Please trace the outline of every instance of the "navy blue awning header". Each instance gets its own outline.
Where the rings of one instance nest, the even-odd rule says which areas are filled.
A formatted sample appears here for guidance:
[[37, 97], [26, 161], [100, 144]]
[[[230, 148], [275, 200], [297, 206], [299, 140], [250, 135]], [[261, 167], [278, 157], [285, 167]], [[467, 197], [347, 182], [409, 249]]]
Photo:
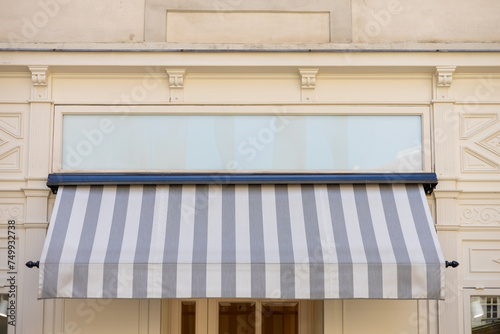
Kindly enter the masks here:
[[154, 184], [373, 184], [379, 184], [412, 183], [423, 184], [426, 193], [430, 194], [438, 183], [436, 173], [56, 173], [49, 174], [47, 185], [56, 193], [58, 186], [67, 185], [85, 185]]

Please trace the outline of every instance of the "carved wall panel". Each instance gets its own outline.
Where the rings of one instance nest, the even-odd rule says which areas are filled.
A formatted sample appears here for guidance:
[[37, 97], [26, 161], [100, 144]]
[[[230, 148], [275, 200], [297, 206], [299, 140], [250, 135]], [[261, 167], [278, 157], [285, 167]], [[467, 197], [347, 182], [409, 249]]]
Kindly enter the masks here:
[[24, 134], [24, 118], [22, 112], [6, 112], [0, 111], [0, 171], [19, 171], [22, 167], [22, 150]]
[[465, 107], [457, 106], [460, 112], [460, 139], [461, 171], [464, 173], [494, 173], [500, 179], [500, 150], [500, 105], [493, 105], [483, 106], [479, 109], [489, 112], [467, 112]]
[[500, 242], [497, 240], [488, 239], [486, 234], [483, 238], [475, 239], [463, 239], [463, 257], [461, 265], [464, 275], [464, 286], [479, 286], [488, 287], [497, 286], [498, 278], [500, 271]]
[[24, 206], [21, 204], [0, 204], [0, 225], [7, 225], [9, 219], [10, 220], [15, 220], [17, 224], [22, 223], [24, 220]]
[[464, 205], [460, 206], [460, 221], [461, 225], [468, 226], [500, 226], [500, 204], [492, 205]]

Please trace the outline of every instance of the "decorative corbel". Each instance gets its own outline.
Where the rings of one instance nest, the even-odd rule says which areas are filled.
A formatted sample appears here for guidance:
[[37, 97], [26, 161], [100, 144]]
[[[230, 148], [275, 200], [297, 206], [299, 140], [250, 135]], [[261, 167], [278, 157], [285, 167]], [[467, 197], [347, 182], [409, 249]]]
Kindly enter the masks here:
[[452, 82], [452, 75], [456, 68], [456, 66], [437, 66], [436, 69], [436, 94], [435, 99], [439, 100], [442, 99], [450, 99], [450, 90]]
[[169, 78], [170, 103], [171, 102], [182, 102], [183, 100], [184, 79], [185, 73], [185, 69], [166, 69], [167, 74]]
[[45, 100], [49, 98], [49, 90], [48, 79], [49, 75], [48, 66], [29, 66], [29, 70], [31, 71], [32, 75], [32, 91], [31, 100]]
[[301, 77], [301, 101], [314, 101], [315, 99], [316, 76], [319, 70], [317, 69], [298, 69]]

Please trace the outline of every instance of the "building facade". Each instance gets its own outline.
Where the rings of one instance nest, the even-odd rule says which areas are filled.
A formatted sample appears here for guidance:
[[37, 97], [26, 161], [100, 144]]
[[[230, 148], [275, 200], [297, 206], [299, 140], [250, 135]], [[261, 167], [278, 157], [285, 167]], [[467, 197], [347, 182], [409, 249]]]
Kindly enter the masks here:
[[[3, 333], [221, 333], [225, 332], [258, 333], [495, 333], [500, 292], [500, 19], [500, 4], [490, 0], [481, 5], [465, 2], [342, 1], [262, 1], [220, 0], [203, 3], [177, 0], [95, 1], [42, 0], [34, 4], [25, 1], [0, 4], [0, 272], [2, 300], [9, 300], [8, 316], [1, 325]], [[458, 268], [444, 270], [445, 298], [416, 293], [394, 298], [386, 287], [382, 296], [372, 297], [367, 293], [342, 298], [343, 284], [338, 295], [315, 297], [313, 293], [286, 298], [282, 296], [208, 293], [202, 298], [176, 291], [178, 298], [130, 294], [93, 296], [90, 290], [75, 298], [75, 282], [68, 296], [59, 291], [45, 299], [42, 254], [51, 217], [61, 214], [64, 189], [92, 187], [120, 187], [94, 179], [107, 174], [126, 177], [120, 184], [138, 188], [160, 183], [167, 188], [165, 198], [174, 198], [173, 183], [195, 196], [194, 181], [175, 177], [201, 176], [210, 194], [232, 177], [257, 177], [248, 182], [238, 181], [234, 189], [250, 197], [252, 185], [262, 184], [260, 191], [265, 195], [267, 183], [288, 186], [289, 202], [300, 177], [320, 176], [320, 183], [310, 181], [317, 195], [328, 177], [339, 177], [348, 189], [356, 189], [356, 182], [373, 183], [369, 177], [378, 177], [376, 184], [410, 183], [415, 176], [437, 177], [438, 185], [425, 198], [444, 259], [461, 263]], [[142, 182], [138, 179], [164, 173], [171, 179]], [[190, 252], [187, 263], [211, 264], [209, 259], [196, 260]], [[41, 269], [25, 267], [24, 262], [42, 260]], [[314, 291], [313, 274], [308, 273], [307, 289]], [[414, 270], [411, 285], [414, 289], [421, 276]], [[97, 269], [91, 266], [85, 272], [90, 282]], [[222, 283], [204, 278], [207, 288]], [[124, 236], [137, 236], [145, 224]], [[424, 255], [430, 244], [416, 247]], [[79, 241], [65, 236], [66, 246]], [[352, 176], [364, 179], [350, 182], [342, 178]], [[65, 277], [56, 273], [51, 279], [64, 281]], [[272, 180], [266, 183], [262, 175], [270, 173]], [[361, 239], [362, 229], [349, 240]], [[59, 258], [64, 258], [66, 249], [61, 245]], [[236, 233], [235, 248], [243, 242]], [[80, 216], [90, 215], [91, 210], [83, 209]], [[317, 137], [328, 138], [331, 147]], [[46, 186], [51, 174], [53, 188]], [[233, 136], [224, 136], [228, 126]], [[133, 205], [124, 205], [134, 215]], [[98, 201], [103, 209], [110, 203]], [[99, 258], [97, 251], [88, 258]]]

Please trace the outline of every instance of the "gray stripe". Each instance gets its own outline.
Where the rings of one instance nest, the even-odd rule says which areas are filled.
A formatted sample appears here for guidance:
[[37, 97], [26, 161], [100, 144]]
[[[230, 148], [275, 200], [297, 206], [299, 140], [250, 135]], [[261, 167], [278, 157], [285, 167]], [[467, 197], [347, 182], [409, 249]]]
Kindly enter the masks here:
[[293, 246], [291, 228], [290, 213], [288, 193], [288, 185], [275, 185], [276, 208], [277, 228], [280, 262], [280, 278], [281, 282], [280, 286], [281, 296], [282, 299], [295, 299], [295, 276]]
[[74, 273], [73, 286], [73, 290], [72, 294], [73, 298], [87, 298], [88, 276], [89, 262], [92, 251], [101, 204], [103, 191], [103, 186], [91, 186], [84, 219], [83, 225], [77, 252], [75, 259]]
[[353, 269], [352, 258], [350, 250], [341, 196], [339, 185], [331, 184], [327, 185], [332, 225], [336, 250], [338, 261], [339, 283], [339, 298], [344, 299], [354, 298], [353, 273]]
[[129, 198], [130, 186], [117, 186], [115, 201], [109, 239], [104, 262], [103, 283], [103, 298], [117, 298], [118, 284], [118, 264], [122, 246]]
[[57, 297], [57, 286], [60, 261], [71, 215], [73, 205], [76, 191], [77, 190], [76, 186], [65, 186], [60, 188], [57, 196], [61, 197], [57, 214], [54, 224], [49, 246], [45, 260], [44, 267], [44, 276], [42, 292], [42, 298], [50, 298]]
[[147, 290], [149, 258], [151, 243], [153, 223], [156, 192], [156, 185], [144, 185], [143, 190], [138, 234], [134, 260], [132, 296], [134, 298], [147, 298]]
[[382, 263], [375, 235], [368, 199], [366, 188], [366, 185], [358, 184], [360, 185], [353, 185], [355, 199], [358, 218], [362, 238], [368, 267], [368, 284], [369, 298], [375, 299], [379, 298], [383, 298], [383, 288]]
[[207, 275], [206, 271], [207, 265], [207, 253], [208, 219], [208, 207], [209, 185], [196, 185], [196, 191], [194, 221], [193, 259], [192, 270], [192, 277], [191, 298], [206, 298]]
[[426, 213], [426, 208], [423, 206], [428, 204], [424, 203], [420, 195], [420, 185], [412, 184], [407, 184], [406, 187], [409, 201], [419, 240], [424, 256], [426, 262], [427, 278], [427, 298], [440, 299], [441, 283], [441, 265], [437, 249], [433, 239], [433, 233], [429, 228], [429, 224]]
[[265, 254], [263, 230], [262, 190], [260, 185], [249, 185], [249, 215], [250, 233], [251, 267], [251, 298], [266, 298]]
[[165, 237], [162, 274], [162, 298], [176, 298], [177, 274], [177, 266], [180, 231], [182, 196], [182, 185], [169, 185], [169, 191]]
[[310, 299], [324, 299], [325, 293], [324, 270], [324, 264], [322, 247], [319, 229], [319, 223], [314, 189], [314, 185], [302, 185], [301, 187], [303, 206], [307, 245], [308, 249], [310, 272]]
[[397, 274], [398, 296], [399, 299], [410, 299], [412, 296], [411, 262], [403, 235], [401, 223], [399, 219], [392, 186], [387, 184], [380, 184], [380, 191], [387, 225], [391, 242], [397, 265]]
[[235, 185], [226, 185], [222, 187], [222, 244], [221, 285], [221, 297], [230, 298], [234, 298], [236, 295], [236, 244], [235, 225], [236, 221], [235, 212]]

